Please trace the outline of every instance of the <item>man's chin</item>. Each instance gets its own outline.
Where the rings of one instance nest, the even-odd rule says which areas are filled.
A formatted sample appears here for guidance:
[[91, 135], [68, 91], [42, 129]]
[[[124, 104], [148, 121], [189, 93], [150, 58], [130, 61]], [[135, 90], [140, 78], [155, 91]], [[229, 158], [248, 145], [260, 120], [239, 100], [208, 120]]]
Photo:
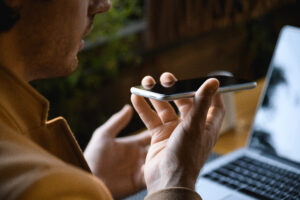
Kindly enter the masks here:
[[56, 75], [55, 74], [53, 78], [58, 77], [65, 77], [69, 76], [76, 71], [76, 70], [78, 66], [78, 62], [77, 60], [76, 64], [71, 65], [65, 68], [60, 71]]
[[54, 74], [52, 75], [55, 75], [51, 78], [60, 77], [66, 77], [72, 74], [77, 69], [78, 65], [78, 58], [76, 55], [75, 57], [72, 61], [68, 63], [64, 63], [64, 65], [61, 65], [60, 69], [58, 66], [56, 73], [55, 74], [55, 70], [54, 69]]
[[[61, 64], [63, 63], [57, 64], [59, 63], [54, 64], [54, 62], [51, 66], [47, 66], [39, 67], [38, 69], [33, 75], [32, 77], [34, 77], [29, 81], [43, 79], [48, 79], [62, 77], [66, 77], [70, 75], [76, 70], [78, 65], [78, 60], [76, 56], [76, 59], [73, 60], [73, 62], [65, 63]], [[40, 70], [43, 69], [42, 71]]]

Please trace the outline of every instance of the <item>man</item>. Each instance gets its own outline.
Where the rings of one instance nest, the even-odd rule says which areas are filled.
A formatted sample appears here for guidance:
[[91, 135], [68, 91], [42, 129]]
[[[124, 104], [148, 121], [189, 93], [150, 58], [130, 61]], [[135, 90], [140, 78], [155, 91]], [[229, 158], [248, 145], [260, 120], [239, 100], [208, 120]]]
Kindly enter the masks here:
[[[177, 100], [175, 102], [180, 112], [180, 118], [175, 112], [168, 102], [151, 101], [156, 111], [152, 110], [143, 98], [133, 95], [132, 103], [149, 130], [139, 135], [119, 139], [114, 138], [122, 128], [127, 124], [132, 112], [132, 107], [126, 106], [95, 132], [83, 155], [74, 138], [66, 122], [62, 117], [47, 121], [48, 102], [31, 87], [27, 82], [37, 79], [69, 75], [77, 68], [77, 54], [84, 45], [82, 38], [90, 32], [94, 15], [107, 11], [110, 7], [110, 0], [0, 0], [0, 12], [4, 15], [0, 21], [0, 199], [102, 199], [121, 198], [137, 191], [146, 185], [148, 190], [147, 199], [200, 199], [199, 195], [194, 192], [194, 185], [200, 169], [217, 139], [224, 113], [224, 108], [220, 96], [215, 95], [218, 85], [218, 81], [214, 79], [207, 81], [197, 92], [194, 99]], [[172, 74], [166, 73], [161, 76], [161, 83], [166, 84], [177, 80]], [[154, 84], [155, 80], [151, 77], [145, 77], [142, 82], [144, 86]], [[147, 152], [151, 135], [151, 144]]]

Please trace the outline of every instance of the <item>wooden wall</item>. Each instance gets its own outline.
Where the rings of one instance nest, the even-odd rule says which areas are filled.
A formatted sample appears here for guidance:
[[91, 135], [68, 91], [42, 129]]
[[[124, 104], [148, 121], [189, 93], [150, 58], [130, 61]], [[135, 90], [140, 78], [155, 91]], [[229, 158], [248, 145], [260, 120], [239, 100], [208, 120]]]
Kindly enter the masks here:
[[145, 46], [146, 52], [144, 74], [148, 73], [156, 76], [165, 71], [169, 71], [174, 73], [180, 78], [188, 78], [206, 75], [209, 72], [217, 70], [226, 70], [232, 72], [234, 75], [250, 79], [256, 79], [264, 76], [269, 64], [279, 31], [285, 24], [296, 25], [300, 25], [300, 5], [299, 1], [293, 0], [251, 0], [247, 1], [243, 0], [213, 0], [207, 1], [201, 0], [166, 0], [162, 1], [154, 0], [148, 0], [148, 26], [145, 35]]
[[232, 25], [248, 21], [262, 16], [275, 9], [285, 5], [295, 4], [296, 0], [162, 0], [147, 0], [147, 23], [146, 44], [147, 48], [158, 48], [168, 44], [176, 42], [185, 38], [196, 36], [202, 33], [211, 31], [217, 28], [225, 28]]

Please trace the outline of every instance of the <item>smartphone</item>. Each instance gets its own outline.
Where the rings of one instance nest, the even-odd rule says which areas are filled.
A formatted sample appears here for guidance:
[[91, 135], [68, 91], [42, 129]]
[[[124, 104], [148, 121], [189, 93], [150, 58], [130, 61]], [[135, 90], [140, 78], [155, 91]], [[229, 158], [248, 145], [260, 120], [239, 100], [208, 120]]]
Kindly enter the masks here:
[[192, 79], [184, 80], [179, 80], [173, 83], [172, 85], [164, 86], [159, 83], [155, 84], [150, 88], [146, 88], [142, 86], [135, 86], [130, 89], [131, 93], [148, 98], [154, 99], [162, 101], [170, 101], [178, 99], [187, 98], [193, 97], [195, 93], [198, 89], [207, 79], [212, 78], [216, 78], [220, 83], [219, 89], [218, 89], [217, 93], [231, 92], [239, 90], [243, 90], [255, 88], [257, 86], [256, 82], [246, 80], [230, 76], [216, 75], [218, 76], [210, 76]]

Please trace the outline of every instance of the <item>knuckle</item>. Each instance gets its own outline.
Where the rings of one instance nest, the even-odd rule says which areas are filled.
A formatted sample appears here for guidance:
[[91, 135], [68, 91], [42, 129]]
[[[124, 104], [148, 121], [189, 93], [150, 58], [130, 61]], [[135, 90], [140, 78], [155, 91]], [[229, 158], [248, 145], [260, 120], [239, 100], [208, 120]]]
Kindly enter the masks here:
[[[160, 110], [158, 113], [158, 115], [159, 115], [161, 119], [165, 119], [165, 120], [170, 118], [170, 114], [169, 110], [165, 108], [165, 109]], [[172, 119], [173, 121], [173, 118]]]

